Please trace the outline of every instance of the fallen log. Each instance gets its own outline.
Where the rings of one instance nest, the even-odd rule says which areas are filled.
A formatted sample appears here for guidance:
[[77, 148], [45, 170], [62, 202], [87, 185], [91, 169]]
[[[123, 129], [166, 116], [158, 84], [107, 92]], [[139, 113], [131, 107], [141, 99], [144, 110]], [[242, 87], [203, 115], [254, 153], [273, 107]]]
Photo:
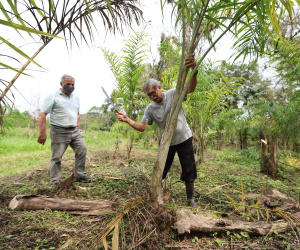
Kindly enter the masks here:
[[9, 208], [13, 210], [40, 210], [47, 209], [65, 211], [69, 212], [73, 214], [94, 215], [105, 215], [114, 212], [112, 207], [112, 203], [109, 201], [81, 201], [61, 198], [55, 197], [49, 197], [35, 196], [17, 195], [9, 202]]
[[222, 233], [231, 232], [245, 232], [249, 234], [256, 235], [266, 235], [271, 234], [275, 232], [279, 233], [296, 228], [296, 227], [300, 226], [300, 212], [292, 214], [294, 220], [288, 222], [284, 220], [279, 220], [271, 222], [267, 222], [263, 221], [255, 222], [233, 221], [231, 220], [212, 217], [206, 217], [199, 215], [195, 215], [190, 212], [191, 211], [186, 209], [182, 209], [176, 212], [176, 216], [177, 220], [174, 224], [174, 228], [176, 228], [179, 234], [188, 233], [195, 231], [207, 233], [216, 232]]

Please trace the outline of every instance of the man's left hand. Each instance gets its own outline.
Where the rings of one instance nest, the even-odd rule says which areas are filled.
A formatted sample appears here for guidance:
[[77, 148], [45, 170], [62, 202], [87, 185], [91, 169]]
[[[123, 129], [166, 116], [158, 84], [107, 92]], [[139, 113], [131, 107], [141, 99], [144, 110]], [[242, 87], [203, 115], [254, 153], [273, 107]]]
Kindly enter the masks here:
[[185, 60], [185, 66], [189, 68], [190, 66], [192, 70], [195, 68], [196, 64], [196, 60], [193, 54], [189, 54]]

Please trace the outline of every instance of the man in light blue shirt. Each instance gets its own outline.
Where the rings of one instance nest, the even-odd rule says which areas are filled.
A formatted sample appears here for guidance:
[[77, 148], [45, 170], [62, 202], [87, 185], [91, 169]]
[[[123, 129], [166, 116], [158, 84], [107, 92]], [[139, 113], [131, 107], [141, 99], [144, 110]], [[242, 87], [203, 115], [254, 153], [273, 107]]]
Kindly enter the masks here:
[[61, 159], [69, 144], [75, 153], [75, 162], [74, 175], [75, 181], [82, 182], [89, 182], [92, 180], [85, 176], [85, 165], [87, 148], [82, 134], [80, 131], [80, 116], [79, 112], [80, 102], [78, 97], [72, 93], [75, 88], [75, 79], [71, 76], [66, 74], [62, 76], [60, 84], [62, 87], [55, 92], [48, 95], [45, 99], [39, 115], [39, 131], [38, 142], [43, 145], [47, 139], [46, 130], [46, 118], [47, 114], [50, 114], [50, 126], [51, 124], [50, 132], [52, 157], [50, 163], [50, 183], [54, 186], [59, 186], [62, 177], [61, 170]]

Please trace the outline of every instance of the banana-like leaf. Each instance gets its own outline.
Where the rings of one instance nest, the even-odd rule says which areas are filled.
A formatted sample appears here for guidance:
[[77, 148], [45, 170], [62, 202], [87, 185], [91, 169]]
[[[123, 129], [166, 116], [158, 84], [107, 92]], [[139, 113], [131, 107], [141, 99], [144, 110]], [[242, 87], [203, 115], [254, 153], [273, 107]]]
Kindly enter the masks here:
[[102, 240], [104, 247], [105, 250], [108, 250], [108, 246], [107, 242], [106, 237], [102, 239]]
[[[12, 22], [12, 21], [8, 14], [7, 13], [7, 12], [1, 2], [0, 3], [0, 8], [2, 12], [8, 21], [8, 22]], [[19, 30], [15, 28], [16, 31], [21, 35], [19, 31], [17, 31]]]
[[[143, 32], [137, 32], [131, 36], [127, 39], [125, 45], [122, 49], [120, 55], [105, 49], [106, 48], [101, 48], [106, 60], [109, 64], [111, 71], [113, 72], [116, 83], [119, 96], [122, 100], [125, 111], [128, 117], [131, 117], [134, 110], [136, 99], [136, 91], [138, 83], [144, 69], [144, 62], [146, 58], [146, 47], [148, 43], [146, 40], [147, 35]], [[128, 126], [128, 133], [130, 130]]]
[[10, 47], [18, 53], [24, 57], [28, 60], [32, 62], [38, 66], [41, 67], [39, 64], [32, 59], [26, 54], [21, 50], [6, 40], [2, 37], [0, 35], [0, 41], [4, 42], [4, 43]]
[[108, 236], [110, 232], [111, 232], [127, 213], [129, 213], [132, 209], [149, 200], [149, 196], [147, 195], [145, 196], [129, 200], [125, 205], [125, 209], [121, 212], [107, 225], [107, 227], [102, 230], [96, 239], [96, 241], [98, 241], [102, 240]]
[[[14, 3], [10, 0], [6, 0], [9, 5], [10, 5], [11, 9], [13, 12], [15, 16], [22, 25], [22, 26], [26, 26], [22, 18], [21, 19], [19, 12], [18, 14], [17, 5], [17, 1], [14, 1]], [[26, 33], [30, 34], [28, 35], [32, 37], [31, 33], [29, 32]]]
[[224, 195], [230, 199], [233, 203], [230, 204], [238, 205], [238, 202], [225, 193], [223, 193]]
[[57, 36], [44, 32], [34, 29], [24, 26], [14, 23], [10, 22], [0, 19], [0, 24], [2, 24], [6, 26], [21, 30], [33, 33], [40, 35], [49, 37], [53, 38], [57, 38], [64, 39], [62, 38]]
[[92, 19], [92, 15], [88, 1], [89, 0], [84, 0], [86, 5], [86, 7], [89, 13], [91, 19]]
[[257, 215], [258, 221], [260, 218], [260, 216], [268, 221], [272, 220], [271, 219], [271, 215], [272, 213], [276, 214], [285, 220], [291, 225], [295, 222], [299, 222], [291, 213], [283, 211], [277, 208], [275, 209], [260, 208], [258, 205], [260, 201], [266, 187], [266, 183], [260, 197], [256, 203], [257, 204], [248, 205], [244, 205], [243, 203], [244, 195], [243, 186], [241, 183], [242, 193], [242, 200], [240, 204], [231, 197], [225, 193], [221, 192], [233, 202], [229, 202], [225, 201], [227, 203], [234, 206], [235, 207], [235, 211], [238, 211], [240, 207], [244, 207], [248, 212], [248, 214], [242, 214], [250, 218], [254, 221], [256, 221], [255, 220], [251, 214], [251, 210], [255, 210]]
[[109, 0], [106, 0], [106, 2], [112, 15], [114, 15], [111, 5]]
[[[35, 0], [29, 0], [30, 4], [35, 8], [42, 18], [46, 17], [45, 16], [38, 6], [36, 5]], [[46, 21], [48, 22], [47, 18]]]
[[27, 76], [29, 75], [16, 69], [10, 66], [0, 62], [0, 65], [4, 67], [5, 68], [15, 71], [21, 74], [27, 75]]
[[241, 187], [242, 197], [240, 205], [235, 209], [237, 210], [243, 205], [244, 201], [245, 194], [244, 196], [244, 190], [242, 180], [240, 180], [241, 184]]
[[112, 239], [112, 250], [118, 250], [119, 246], [119, 226], [120, 222], [118, 222], [115, 227], [114, 230], [113, 236]]
[[266, 187], [266, 183], [261, 194], [255, 205], [253, 206], [254, 208], [258, 207], [259, 204], [264, 193]]

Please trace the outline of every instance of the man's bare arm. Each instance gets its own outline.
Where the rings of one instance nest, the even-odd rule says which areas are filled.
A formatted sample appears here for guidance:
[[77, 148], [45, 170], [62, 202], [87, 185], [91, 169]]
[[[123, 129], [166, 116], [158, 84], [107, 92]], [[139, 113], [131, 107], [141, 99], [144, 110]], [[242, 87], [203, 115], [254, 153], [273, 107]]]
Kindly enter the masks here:
[[128, 123], [130, 126], [136, 130], [141, 132], [145, 131], [146, 128], [148, 124], [147, 122], [136, 122], [127, 117], [126, 115], [120, 112], [119, 112], [116, 114], [119, 120], [120, 121]]
[[[194, 55], [188, 55], [188, 56], [185, 60], [185, 64], [188, 68], [190, 67], [192, 71], [196, 65], [196, 61], [194, 57]], [[197, 75], [198, 74], [194, 75], [188, 88], [186, 94], [193, 93], [195, 90], [197, 83]]]
[[46, 133], [46, 118], [47, 114], [43, 112], [40, 112], [38, 121], [39, 129], [38, 143], [42, 144], [43, 146], [44, 144], [45, 143], [47, 138]]
[[77, 128], [80, 129], [80, 114], [78, 112], [77, 121]]

